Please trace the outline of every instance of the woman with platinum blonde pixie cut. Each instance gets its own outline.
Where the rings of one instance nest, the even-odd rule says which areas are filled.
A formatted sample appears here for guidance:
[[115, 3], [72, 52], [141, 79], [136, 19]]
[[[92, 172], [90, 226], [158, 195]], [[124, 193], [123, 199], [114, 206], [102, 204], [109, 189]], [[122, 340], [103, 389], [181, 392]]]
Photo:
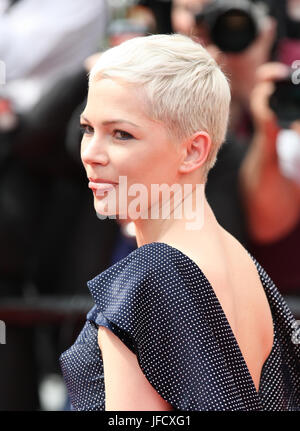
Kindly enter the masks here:
[[137, 249], [86, 283], [96, 304], [89, 312], [84, 326], [76, 341], [60, 358], [61, 365], [73, 410], [182, 410], [190, 411], [207, 410], [300, 410], [300, 328], [274, 284], [262, 267], [234, 237], [220, 226], [205, 197], [207, 174], [216, 161], [218, 151], [225, 139], [230, 105], [230, 91], [227, 79], [210, 54], [199, 44], [184, 35], [171, 34], [134, 38], [102, 53], [90, 73], [87, 104], [81, 116], [82, 139], [81, 157], [94, 197], [94, 208], [99, 218], [110, 217], [131, 221], [135, 226]]

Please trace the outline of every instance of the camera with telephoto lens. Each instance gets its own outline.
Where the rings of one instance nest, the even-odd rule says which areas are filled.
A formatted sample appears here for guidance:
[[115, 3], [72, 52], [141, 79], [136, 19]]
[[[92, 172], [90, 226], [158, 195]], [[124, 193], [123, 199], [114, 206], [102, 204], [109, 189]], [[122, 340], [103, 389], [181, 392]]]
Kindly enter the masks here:
[[219, 47], [221, 51], [226, 52], [238, 53], [244, 51], [256, 38], [262, 29], [263, 21], [267, 14], [267, 9], [265, 4], [259, 2], [255, 3], [248, 0], [214, 0], [205, 5], [199, 13], [195, 16], [196, 26], [204, 26], [212, 42]]

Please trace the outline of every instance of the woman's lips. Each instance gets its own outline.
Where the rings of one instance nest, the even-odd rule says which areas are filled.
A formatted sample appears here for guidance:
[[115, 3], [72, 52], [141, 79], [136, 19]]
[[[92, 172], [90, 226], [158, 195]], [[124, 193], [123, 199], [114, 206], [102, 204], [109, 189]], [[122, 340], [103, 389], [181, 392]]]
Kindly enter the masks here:
[[103, 193], [111, 190], [117, 186], [117, 184], [103, 183], [97, 182], [92, 182], [90, 181], [88, 185], [89, 188], [91, 188], [96, 196], [103, 196]]

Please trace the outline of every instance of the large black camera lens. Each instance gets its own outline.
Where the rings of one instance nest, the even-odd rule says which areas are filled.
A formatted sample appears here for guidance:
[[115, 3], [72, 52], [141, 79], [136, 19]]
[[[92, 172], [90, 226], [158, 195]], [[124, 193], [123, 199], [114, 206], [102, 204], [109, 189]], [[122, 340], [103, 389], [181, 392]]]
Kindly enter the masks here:
[[253, 42], [257, 35], [256, 25], [253, 20], [251, 15], [241, 10], [231, 9], [224, 13], [219, 15], [216, 20], [214, 25], [211, 30], [211, 40], [224, 52], [239, 52], [244, 50]]
[[224, 52], [229, 52], [236, 53], [244, 51], [247, 47], [251, 45], [258, 35], [264, 19], [266, 15], [266, 11], [263, 7], [248, 0], [213, 0], [205, 5], [201, 11], [195, 16], [196, 24], [200, 30], [205, 30], [212, 42], [218, 46]]

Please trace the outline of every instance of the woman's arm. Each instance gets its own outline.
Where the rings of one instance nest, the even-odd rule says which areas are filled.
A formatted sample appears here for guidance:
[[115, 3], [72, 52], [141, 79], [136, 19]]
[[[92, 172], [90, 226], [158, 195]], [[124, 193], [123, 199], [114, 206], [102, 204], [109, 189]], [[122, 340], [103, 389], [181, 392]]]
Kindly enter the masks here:
[[105, 407], [106, 411], [164, 411], [173, 410], [172, 406], [168, 403], [160, 396], [149, 382], [143, 373], [138, 363], [136, 355], [113, 333], [105, 327], [100, 326], [98, 332], [98, 342], [102, 355], [104, 371], [105, 395]]

